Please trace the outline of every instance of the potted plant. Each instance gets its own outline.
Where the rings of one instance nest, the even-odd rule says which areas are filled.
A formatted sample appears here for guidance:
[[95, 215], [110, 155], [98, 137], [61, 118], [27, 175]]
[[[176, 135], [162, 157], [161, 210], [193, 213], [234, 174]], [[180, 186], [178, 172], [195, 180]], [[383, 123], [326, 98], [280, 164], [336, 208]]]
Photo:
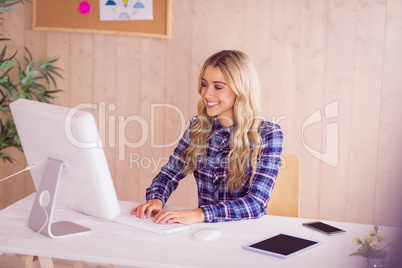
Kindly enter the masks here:
[[[59, 73], [61, 69], [53, 65], [58, 59], [54, 59], [50, 58], [38, 61], [34, 60], [29, 50], [25, 48], [26, 55], [22, 63], [16, 59], [17, 51], [13, 52], [10, 57], [5, 43], [10, 40], [7, 38], [0, 38], [1, 45], [0, 62], [0, 159], [13, 163], [13, 158], [7, 153], [3, 151], [7, 148], [12, 147], [22, 151], [22, 147], [18, 136], [17, 131], [10, 112], [9, 103], [19, 98], [34, 99], [39, 101], [48, 103], [54, 98], [56, 93], [60, 91], [57, 87], [54, 76], [62, 77]], [[11, 6], [24, 2], [21, 0], [0, 0], [0, 16], [3, 12], [15, 9]], [[0, 24], [3, 24], [3, 19], [0, 17]]]
[[369, 231], [367, 236], [365, 236], [363, 240], [359, 239], [359, 235], [356, 235], [353, 241], [356, 245], [360, 246], [356, 252], [349, 255], [352, 256], [359, 256], [367, 258], [367, 268], [378, 267], [384, 267], [387, 255], [387, 251], [385, 249], [392, 243], [388, 243], [386, 246], [382, 246], [382, 244], [386, 239], [384, 235], [378, 232], [380, 227], [374, 225], [374, 228]]

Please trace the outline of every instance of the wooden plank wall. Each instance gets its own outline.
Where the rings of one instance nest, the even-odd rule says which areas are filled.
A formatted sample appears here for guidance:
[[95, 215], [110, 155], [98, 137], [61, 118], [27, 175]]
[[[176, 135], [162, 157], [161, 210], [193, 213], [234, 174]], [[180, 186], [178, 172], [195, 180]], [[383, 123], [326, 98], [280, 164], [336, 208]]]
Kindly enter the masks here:
[[[281, 125], [285, 134], [284, 153], [300, 155], [302, 162], [301, 195], [301, 217], [374, 224], [395, 225], [400, 224], [402, 207], [399, 197], [402, 186], [401, 173], [402, 125], [398, 117], [402, 114], [402, 75], [402, 0], [223, 0], [215, 1], [193, 0], [172, 0], [172, 36], [170, 40], [107, 35], [32, 31], [32, 5], [27, 1], [16, 10], [3, 15], [5, 21], [1, 34], [12, 39], [8, 48], [19, 50], [21, 59], [24, 46], [28, 47], [35, 58], [60, 57], [58, 64], [63, 70], [64, 79], [57, 82], [63, 91], [54, 103], [70, 107], [86, 103], [98, 105], [98, 109], [93, 111], [98, 121], [108, 160], [119, 198], [123, 200], [144, 201], [144, 191], [173, 149], [183, 130], [184, 121], [196, 113], [198, 73], [203, 62], [210, 54], [222, 49], [240, 49], [250, 55], [256, 67], [262, 87], [261, 98], [261, 115]], [[0, 184], [2, 208], [32, 192], [33, 188], [28, 173]], [[197, 206], [196, 191], [192, 176], [188, 177], [174, 194], [169, 203], [174, 205]], [[17, 166], [1, 163], [0, 178], [24, 168], [24, 155], [12, 152], [21, 163]], [[142, 128], [141, 122], [149, 128]]]

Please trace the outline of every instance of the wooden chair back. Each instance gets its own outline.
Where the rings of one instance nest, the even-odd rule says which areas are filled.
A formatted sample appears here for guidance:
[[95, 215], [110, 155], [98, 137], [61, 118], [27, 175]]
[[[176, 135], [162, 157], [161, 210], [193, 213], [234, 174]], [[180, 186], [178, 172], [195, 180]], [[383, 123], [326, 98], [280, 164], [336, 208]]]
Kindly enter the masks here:
[[274, 187], [272, 194], [268, 203], [267, 210], [267, 214], [272, 215], [294, 217], [299, 217], [300, 209], [300, 173], [301, 175], [300, 158], [295, 155], [282, 155], [281, 160], [281, 168], [278, 174]]

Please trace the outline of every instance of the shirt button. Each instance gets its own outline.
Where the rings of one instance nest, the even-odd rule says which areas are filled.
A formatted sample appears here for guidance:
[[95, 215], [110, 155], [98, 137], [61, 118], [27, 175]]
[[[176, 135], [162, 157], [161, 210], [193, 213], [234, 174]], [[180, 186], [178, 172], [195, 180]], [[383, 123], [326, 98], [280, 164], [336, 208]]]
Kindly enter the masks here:
[[220, 151], [223, 151], [222, 147], [221, 149], [220, 147]]
[[219, 168], [217, 167], [216, 165], [215, 169]]

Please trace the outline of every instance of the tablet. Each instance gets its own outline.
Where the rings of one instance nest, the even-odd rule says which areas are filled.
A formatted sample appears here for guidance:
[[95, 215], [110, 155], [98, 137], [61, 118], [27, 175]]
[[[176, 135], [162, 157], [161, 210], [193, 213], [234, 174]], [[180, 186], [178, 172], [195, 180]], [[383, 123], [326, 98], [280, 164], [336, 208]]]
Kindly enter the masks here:
[[323, 243], [322, 241], [287, 234], [281, 233], [258, 241], [257, 241], [247, 245], [243, 246], [244, 249], [277, 257], [282, 258], [288, 258], [310, 249], [315, 247]]

